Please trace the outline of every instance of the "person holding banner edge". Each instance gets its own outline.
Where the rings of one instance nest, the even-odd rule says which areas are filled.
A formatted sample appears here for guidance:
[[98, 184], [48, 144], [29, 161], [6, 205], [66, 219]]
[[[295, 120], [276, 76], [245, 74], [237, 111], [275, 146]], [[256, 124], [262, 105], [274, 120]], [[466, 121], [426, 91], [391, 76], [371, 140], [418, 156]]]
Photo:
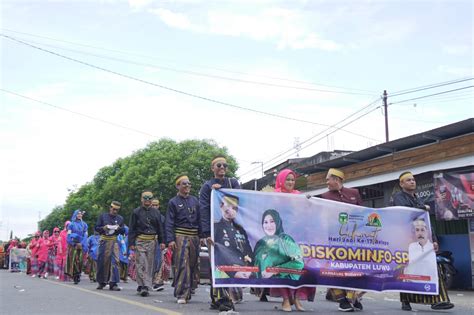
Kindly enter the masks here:
[[[283, 224], [279, 214], [275, 209], [267, 209], [262, 216], [262, 226], [265, 232], [265, 237], [258, 241], [255, 247], [255, 263], [260, 267], [259, 277], [266, 278], [274, 277], [298, 280], [301, 275], [281, 273], [274, 274], [265, 270], [268, 267], [281, 267], [301, 270], [304, 266], [301, 250], [296, 242], [288, 234], [284, 233]], [[282, 308], [284, 312], [292, 312], [291, 306], [293, 303], [298, 311], [303, 311], [305, 310], [301, 303], [302, 300], [314, 301], [316, 289], [309, 286], [297, 289], [281, 288], [270, 288], [270, 297], [283, 297]], [[284, 169], [278, 173], [275, 185], [275, 192], [298, 194], [301, 192], [294, 189], [296, 180], [296, 175], [292, 170]]]
[[[241, 189], [239, 182], [234, 178], [229, 178], [225, 176], [227, 172], [228, 165], [225, 157], [218, 154], [211, 162], [211, 171], [215, 174], [213, 178], [205, 182], [201, 187], [199, 194], [199, 208], [201, 224], [201, 243], [210, 249], [214, 243], [211, 237], [211, 211], [210, 206], [212, 189], [228, 188], [229, 189]], [[211, 309], [215, 309], [221, 311], [228, 311], [234, 309], [234, 304], [232, 300], [232, 296], [237, 301], [242, 299], [242, 290], [238, 288], [214, 288], [211, 282], [210, 298], [211, 296]]]
[[[320, 198], [356, 205], [362, 205], [362, 200], [358, 190], [344, 187], [343, 184], [345, 177], [345, 173], [338, 169], [332, 168], [327, 171], [326, 182], [328, 189], [328, 191], [322, 194]], [[348, 312], [352, 312], [355, 310], [359, 311], [363, 309], [363, 305], [361, 303], [361, 297], [366, 293], [362, 291], [346, 290], [332, 288], [328, 289], [326, 298], [331, 297], [339, 303], [339, 311]]]
[[[402, 304], [402, 310], [409, 311], [413, 310], [410, 303], [431, 304], [431, 308], [435, 310], [442, 310], [454, 308], [454, 304], [451, 303], [443, 280], [443, 277], [438, 266], [439, 295], [428, 295], [405, 293], [400, 293], [400, 300]], [[402, 206], [422, 209], [426, 211], [430, 210], [429, 205], [424, 205], [420, 199], [415, 195], [416, 187], [416, 181], [412, 173], [407, 171], [400, 174], [399, 179], [399, 184], [402, 190], [392, 195], [390, 202], [390, 206]], [[438, 246], [437, 239], [434, 233], [432, 233], [434, 251], [438, 251]]]

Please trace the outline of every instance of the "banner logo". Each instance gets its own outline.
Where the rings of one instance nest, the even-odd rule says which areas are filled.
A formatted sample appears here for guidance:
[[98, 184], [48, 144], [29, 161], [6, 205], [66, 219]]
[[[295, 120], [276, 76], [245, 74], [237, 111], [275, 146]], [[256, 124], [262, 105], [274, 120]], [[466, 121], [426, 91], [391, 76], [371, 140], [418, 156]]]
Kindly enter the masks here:
[[343, 224], [347, 224], [348, 220], [348, 214], [345, 212], [341, 212], [343, 213], [339, 213], [339, 223], [343, 225]]
[[382, 226], [379, 214], [375, 213], [371, 213], [368, 217], [368, 221], [367, 226], [380, 227]]

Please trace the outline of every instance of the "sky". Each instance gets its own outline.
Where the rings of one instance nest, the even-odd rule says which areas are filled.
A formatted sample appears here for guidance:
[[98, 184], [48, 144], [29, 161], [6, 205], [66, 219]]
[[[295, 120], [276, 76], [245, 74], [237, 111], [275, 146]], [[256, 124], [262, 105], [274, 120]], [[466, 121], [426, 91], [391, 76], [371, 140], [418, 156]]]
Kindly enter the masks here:
[[433, 1], [290, 0], [286, 1], [244, 0], [239, 1], [193, 0], [164, 1], [142, 0], [23, 1], [1, 0], [0, 159], [0, 239], [6, 239], [11, 231], [21, 238], [35, 231], [38, 219], [46, 217], [55, 206], [64, 204], [69, 192], [92, 180], [99, 169], [146, 146], [150, 142], [164, 137], [179, 141], [190, 139], [213, 139], [237, 158], [239, 179], [244, 182], [261, 176], [261, 162], [265, 171], [290, 158], [311, 156], [321, 151], [340, 150], [361, 150], [385, 141], [384, 120], [381, 95], [387, 89], [390, 141], [473, 117], [473, 5], [471, 0]]

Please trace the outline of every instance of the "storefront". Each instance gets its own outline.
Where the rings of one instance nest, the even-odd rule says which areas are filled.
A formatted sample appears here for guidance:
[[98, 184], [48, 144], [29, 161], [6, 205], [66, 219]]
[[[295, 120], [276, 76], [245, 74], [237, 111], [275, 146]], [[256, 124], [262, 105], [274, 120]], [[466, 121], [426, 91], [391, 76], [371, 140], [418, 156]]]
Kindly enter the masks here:
[[325, 183], [326, 170], [332, 167], [341, 169], [346, 175], [345, 187], [359, 188], [364, 204], [369, 207], [378, 208], [389, 206], [391, 196], [400, 189], [398, 182], [399, 173], [409, 170], [414, 174], [417, 181], [417, 195], [430, 205], [432, 225], [438, 236], [441, 250], [453, 252], [454, 264], [458, 271], [453, 286], [454, 288], [467, 289], [474, 289], [474, 214], [473, 210], [474, 200], [474, 119], [467, 120], [397, 140], [349, 154], [343, 157], [317, 164], [311, 168], [294, 166], [299, 173], [306, 174], [305, 183], [296, 188], [312, 195], [319, 195], [327, 190]]
[[[474, 200], [473, 190], [474, 186], [474, 168], [470, 167], [436, 170], [415, 175], [417, 183], [417, 196], [423, 200], [431, 208], [430, 212], [431, 224], [437, 235], [440, 243], [440, 251], [451, 251], [455, 260], [455, 266], [458, 271], [453, 283], [453, 288], [468, 289], [474, 287], [474, 214], [473, 210]], [[376, 208], [390, 206], [390, 197], [400, 190], [398, 178], [390, 181], [357, 187], [361, 193], [364, 205]]]

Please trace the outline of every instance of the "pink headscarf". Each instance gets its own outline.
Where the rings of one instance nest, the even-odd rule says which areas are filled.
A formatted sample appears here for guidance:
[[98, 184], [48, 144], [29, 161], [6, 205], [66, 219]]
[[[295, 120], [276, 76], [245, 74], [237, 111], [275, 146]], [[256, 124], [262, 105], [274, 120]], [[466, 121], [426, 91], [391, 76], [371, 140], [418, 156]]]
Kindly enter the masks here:
[[275, 186], [275, 192], [279, 192], [290, 193], [298, 194], [301, 193], [297, 190], [287, 191], [285, 187], [285, 181], [289, 174], [293, 174], [293, 175], [296, 181], [296, 173], [293, 171], [289, 169], [285, 169], [281, 171], [280, 171], [277, 176]]

